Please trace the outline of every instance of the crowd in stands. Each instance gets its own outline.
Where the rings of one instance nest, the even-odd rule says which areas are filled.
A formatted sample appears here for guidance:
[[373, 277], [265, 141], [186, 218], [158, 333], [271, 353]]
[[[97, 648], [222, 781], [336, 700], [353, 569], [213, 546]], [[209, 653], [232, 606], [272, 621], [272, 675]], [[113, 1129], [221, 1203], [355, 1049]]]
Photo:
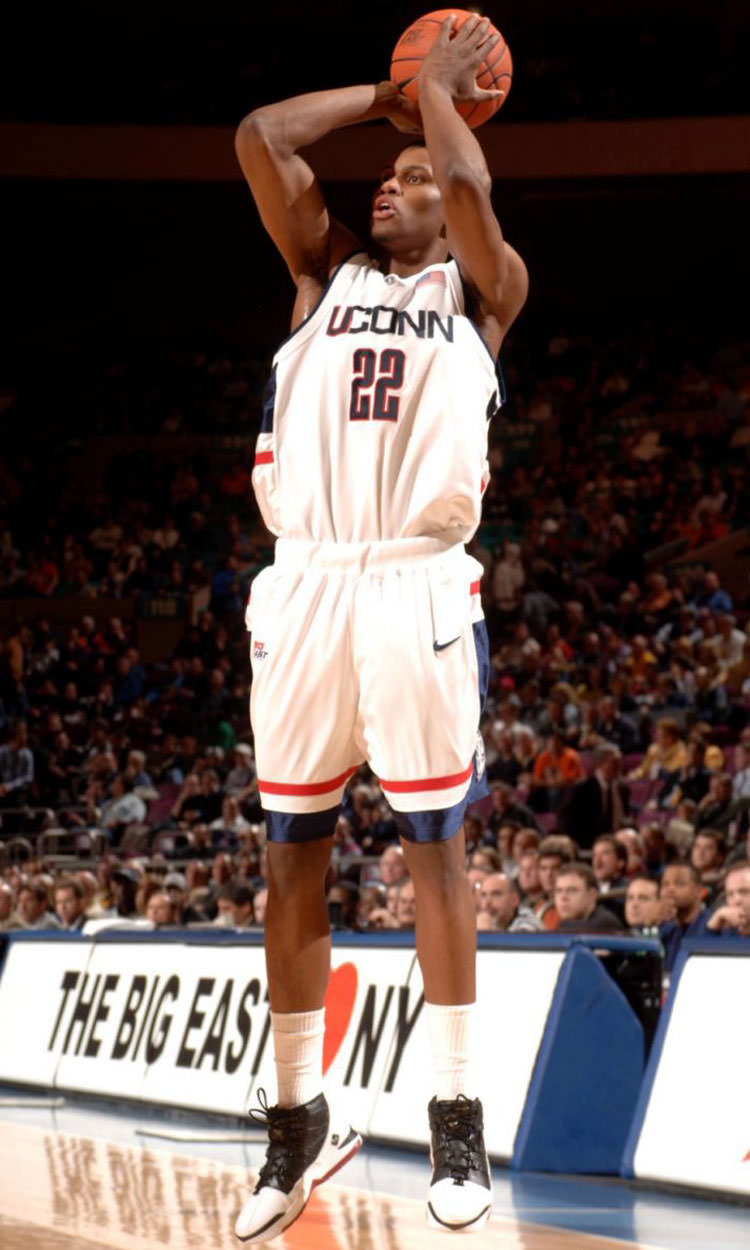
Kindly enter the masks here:
[[[670, 967], [681, 936], [709, 930], [750, 936], [750, 643], [747, 593], [731, 593], [704, 545], [743, 534], [750, 495], [750, 387], [740, 342], [684, 363], [681, 346], [638, 353], [622, 340], [593, 354], [587, 335], [571, 333], [511, 350], [505, 363], [512, 403], [494, 431], [483, 525], [470, 548], [484, 566], [483, 595], [491, 642], [491, 673], [482, 729], [490, 794], [467, 817], [467, 875], [481, 931], [660, 933]], [[114, 444], [85, 488], [74, 488], [42, 448], [34, 464], [48, 507], [30, 511], [23, 487], [33, 442], [0, 464], [0, 597], [35, 601], [39, 609], [6, 628], [0, 655], [0, 929], [104, 923], [261, 925], [265, 906], [264, 827], [247, 716], [248, 668], [243, 612], [249, 582], [272, 548], [248, 499], [247, 453], [252, 443], [261, 369], [253, 362], [196, 354], [170, 359], [168, 396], [156, 389], [150, 371], [128, 373], [128, 431], [153, 428], [161, 439], [159, 457]], [[398, 845], [398, 827], [374, 776], [364, 766], [350, 784], [336, 832], [328, 903], [333, 923], [365, 930], [414, 924], [414, 895]], [[201, 604], [171, 655], [144, 662], [132, 602], [162, 594]], [[200, 436], [210, 422], [247, 445], [181, 453], [182, 440]], [[102, 389], [89, 378], [79, 420], [95, 436]], [[79, 619], [63, 624], [53, 607], [73, 596], [85, 603]], [[124, 374], [113, 371], [107, 396], [115, 407]]]

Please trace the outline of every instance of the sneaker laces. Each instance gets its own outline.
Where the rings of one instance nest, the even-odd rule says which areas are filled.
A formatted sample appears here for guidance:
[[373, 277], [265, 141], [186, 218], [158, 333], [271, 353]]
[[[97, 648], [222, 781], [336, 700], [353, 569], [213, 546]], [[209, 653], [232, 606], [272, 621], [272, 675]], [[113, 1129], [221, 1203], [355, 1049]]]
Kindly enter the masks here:
[[484, 1163], [484, 1152], [478, 1108], [462, 1094], [456, 1099], [443, 1106], [436, 1106], [435, 1113], [438, 1140], [434, 1147], [434, 1162], [435, 1166], [449, 1171], [452, 1180], [461, 1185], [468, 1179], [470, 1171], [480, 1171]]
[[304, 1161], [304, 1149], [306, 1142], [307, 1114], [303, 1107], [268, 1106], [266, 1091], [260, 1087], [257, 1091], [259, 1106], [249, 1110], [250, 1117], [254, 1122], [267, 1127], [269, 1140], [265, 1161], [259, 1173], [254, 1192], [267, 1185], [288, 1193], [299, 1178], [300, 1172], [300, 1163]]

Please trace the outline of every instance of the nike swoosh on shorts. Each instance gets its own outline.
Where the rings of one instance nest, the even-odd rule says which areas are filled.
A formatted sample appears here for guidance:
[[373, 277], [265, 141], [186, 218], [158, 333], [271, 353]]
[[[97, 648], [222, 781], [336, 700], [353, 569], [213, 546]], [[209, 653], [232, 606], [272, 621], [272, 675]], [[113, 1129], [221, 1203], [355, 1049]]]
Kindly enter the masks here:
[[444, 650], [452, 645], [460, 639], [460, 634], [453, 639], [441, 644], [434, 640], [433, 647], [435, 652], [437, 653]]

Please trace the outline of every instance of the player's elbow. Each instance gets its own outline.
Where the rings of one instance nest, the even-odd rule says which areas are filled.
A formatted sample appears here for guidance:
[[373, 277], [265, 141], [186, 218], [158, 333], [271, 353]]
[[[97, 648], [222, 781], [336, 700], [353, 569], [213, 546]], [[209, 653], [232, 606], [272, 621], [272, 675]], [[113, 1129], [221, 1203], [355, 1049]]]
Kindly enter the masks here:
[[235, 137], [235, 148], [239, 157], [243, 154], [252, 154], [261, 151], [280, 150], [282, 146], [282, 137], [277, 126], [270, 115], [270, 111], [261, 107], [247, 115], [240, 123], [237, 129]]
[[448, 170], [443, 191], [443, 199], [452, 199], [458, 203], [465, 203], [469, 201], [477, 201], [490, 199], [492, 184], [488, 169], [484, 168], [477, 168], [473, 165], [460, 163], [453, 166]]
[[245, 151], [264, 146], [268, 140], [268, 128], [263, 116], [263, 109], [258, 109], [245, 116], [237, 128], [235, 136], [235, 147], [238, 151]]

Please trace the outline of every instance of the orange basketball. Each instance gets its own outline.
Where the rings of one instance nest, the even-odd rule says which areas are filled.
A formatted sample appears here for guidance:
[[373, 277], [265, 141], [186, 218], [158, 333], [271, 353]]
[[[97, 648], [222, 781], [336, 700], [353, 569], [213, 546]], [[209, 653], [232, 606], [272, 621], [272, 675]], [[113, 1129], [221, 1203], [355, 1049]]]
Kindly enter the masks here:
[[[414, 101], [418, 100], [418, 88], [416, 80], [422, 61], [434, 43], [442, 24], [451, 14], [455, 15], [454, 31], [459, 30], [467, 19], [477, 17], [476, 13], [455, 9], [447, 9], [431, 12], [419, 18], [402, 34], [393, 51], [390, 72], [391, 79], [405, 95]], [[505, 96], [500, 99], [456, 102], [455, 107], [471, 128], [479, 127], [496, 112], [507, 97], [512, 82], [512, 61], [510, 51], [501, 35], [498, 41], [481, 64], [477, 74], [477, 84], [485, 90], [505, 90]], [[499, 33], [492, 24], [489, 33]]]

